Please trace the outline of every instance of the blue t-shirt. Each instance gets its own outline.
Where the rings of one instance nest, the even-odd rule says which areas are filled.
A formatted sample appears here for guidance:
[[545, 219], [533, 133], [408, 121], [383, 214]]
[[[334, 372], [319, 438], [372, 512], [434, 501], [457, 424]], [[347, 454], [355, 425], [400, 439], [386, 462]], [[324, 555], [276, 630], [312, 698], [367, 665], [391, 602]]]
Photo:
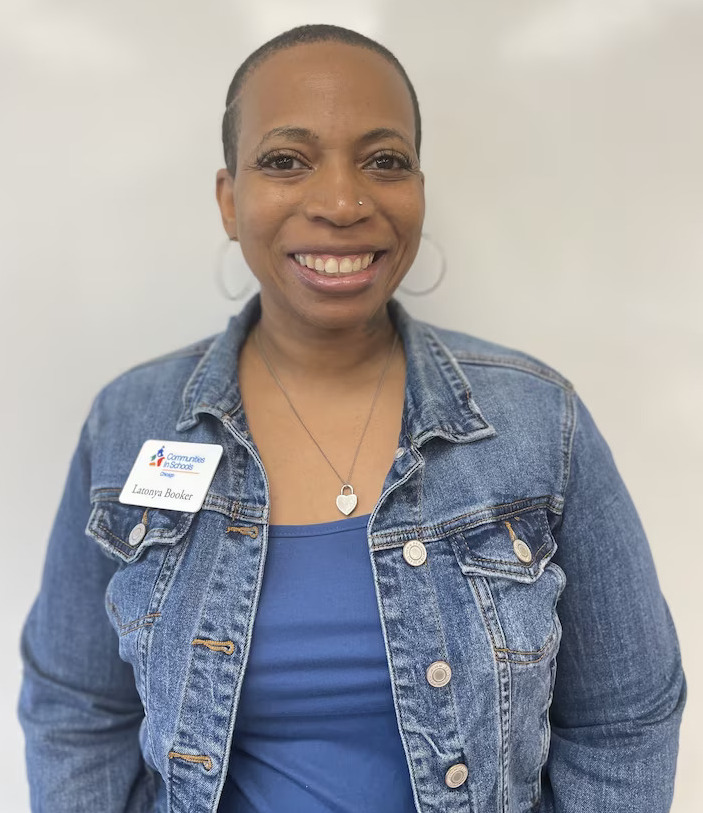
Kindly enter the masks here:
[[228, 774], [218, 813], [408, 813], [415, 810], [406, 760], [397, 725], [367, 543], [367, 515], [332, 522], [305, 526], [271, 525], [262, 588], [236, 722]]

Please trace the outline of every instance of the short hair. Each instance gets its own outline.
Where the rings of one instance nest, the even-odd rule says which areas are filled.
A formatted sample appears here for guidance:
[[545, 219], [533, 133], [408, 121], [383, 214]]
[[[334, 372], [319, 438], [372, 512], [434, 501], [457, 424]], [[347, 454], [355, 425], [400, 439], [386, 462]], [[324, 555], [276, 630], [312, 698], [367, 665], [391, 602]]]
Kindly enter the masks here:
[[236, 172], [236, 164], [237, 142], [239, 133], [239, 100], [246, 80], [254, 69], [275, 53], [303, 44], [330, 42], [339, 42], [367, 49], [380, 55], [390, 63], [399, 73], [409, 92], [413, 108], [415, 131], [415, 148], [419, 157], [421, 140], [421, 116], [416, 92], [403, 66], [391, 51], [379, 43], [355, 31], [334, 25], [324, 24], [315, 24], [296, 27], [280, 34], [263, 44], [248, 56], [236, 71], [229, 87], [226, 99], [226, 107], [222, 123], [222, 137], [226, 167], [232, 176]]

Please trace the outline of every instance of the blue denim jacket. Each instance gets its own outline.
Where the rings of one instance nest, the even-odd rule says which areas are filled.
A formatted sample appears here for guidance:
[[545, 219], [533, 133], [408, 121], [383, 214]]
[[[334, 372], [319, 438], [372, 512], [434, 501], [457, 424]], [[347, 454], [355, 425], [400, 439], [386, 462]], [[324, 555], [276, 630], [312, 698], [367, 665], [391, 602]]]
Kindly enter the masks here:
[[[526, 355], [414, 321], [395, 301], [389, 307], [407, 355], [406, 397], [398, 451], [368, 525], [368, 540], [397, 716], [418, 812], [439, 813], [666, 811], [670, 806], [685, 685], [676, 638], [640, 522], [604, 441], [567, 380]], [[49, 813], [141, 812], [210, 813], [216, 810], [228, 767], [229, 750], [266, 556], [268, 505], [267, 478], [247, 425], [237, 380], [238, 352], [261, 307], [255, 297], [221, 335], [131, 370], [101, 391], [84, 426], [50, 540], [41, 590], [24, 628], [22, 648], [26, 668], [19, 710], [26, 736], [33, 810]], [[118, 496], [143, 441], [150, 438], [221, 444], [225, 450], [201, 511], [194, 514], [119, 504]], [[439, 660], [450, 664], [451, 680], [432, 686], [428, 667]], [[142, 521], [148, 529], [140, 543], [129, 544], [130, 530]]]

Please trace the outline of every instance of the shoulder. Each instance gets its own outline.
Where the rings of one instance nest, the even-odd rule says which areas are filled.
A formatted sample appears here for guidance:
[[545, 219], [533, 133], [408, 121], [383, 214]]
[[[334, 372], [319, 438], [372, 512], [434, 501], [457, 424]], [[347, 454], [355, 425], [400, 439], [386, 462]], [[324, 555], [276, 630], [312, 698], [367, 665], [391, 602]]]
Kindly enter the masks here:
[[427, 323], [419, 323], [428, 334], [433, 335], [442, 343], [470, 379], [478, 377], [482, 379], [488, 376], [496, 380], [517, 375], [528, 381], [532, 379], [535, 386], [540, 382], [544, 382], [569, 392], [573, 390], [571, 382], [559, 372], [539, 359], [521, 351], [479, 338], [469, 334], [438, 327]]
[[114, 378], [101, 388], [93, 403], [89, 420], [90, 425], [96, 430], [116, 421], [133, 421], [138, 415], [139, 421], [158, 423], [174, 421], [182, 406], [182, 395], [195, 370], [221, 334], [216, 334], [170, 352], [137, 364]]

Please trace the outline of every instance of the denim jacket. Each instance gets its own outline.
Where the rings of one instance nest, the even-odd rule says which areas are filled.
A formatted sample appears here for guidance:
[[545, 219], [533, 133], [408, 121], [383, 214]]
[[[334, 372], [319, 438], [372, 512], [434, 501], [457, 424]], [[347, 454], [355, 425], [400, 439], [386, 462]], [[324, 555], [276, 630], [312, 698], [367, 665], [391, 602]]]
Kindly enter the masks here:
[[[666, 811], [670, 807], [685, 683], [675, 634], [640, 522], [603, 439], [569, 383], [554, 371], [521, 353], [415, 321], [394, 300], [388, 305], [407, 356], [406, 395], [397, 452], [368, 523], [368, 541], [399, 729], [418, 812], [467, 813]], [[267, 479], [245, 418], [237, 377], [238, 353], [261, 308], [257, 297], [215, 337], [134, 369], [113, 381], [97, 396], [81, 435], [51, 535], [41, 589], [24, 628], [22, 646], [25, 669], [19, 712], [25, 732], [33, 811], [44, 813], [214, 813], [222, 790], [266, 557], [269, 498]], [[221, 444], [225, 450], [200, 512], [188, 513], [121, 504], [117, 498], [143, 441], [151, 438]], [[129, 532], [141, 522], [147, 527], [138, 544]]]

